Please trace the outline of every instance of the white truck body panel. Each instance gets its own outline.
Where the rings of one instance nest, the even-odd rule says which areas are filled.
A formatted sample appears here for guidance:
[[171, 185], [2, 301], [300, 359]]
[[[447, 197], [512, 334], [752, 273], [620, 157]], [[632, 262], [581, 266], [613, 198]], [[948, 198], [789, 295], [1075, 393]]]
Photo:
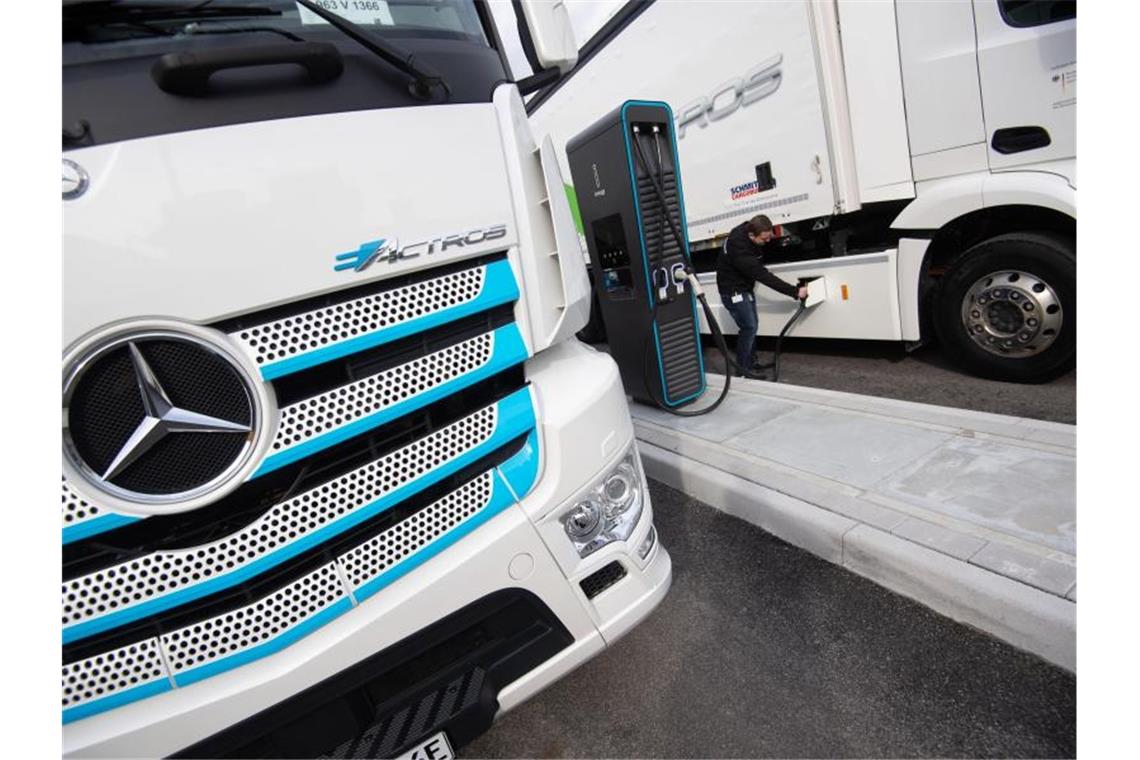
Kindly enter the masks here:
[[928, 2], [899, 2], [894, 4], [897, 17], [902, 76], [906, 102], [906, 121], [912, 155], [918, 156], [957, 147], [985, 142], [986, 134], [979, 91], [973, 11], [970, 4], [959, 0], [932, 0]]
[[864, 204], [914, 196], [914, 191], [899, 59], [898, 38], [893, 5], [885, 2], [868, 2], [856, 0], [840, 0], [838, 5], [839, 23], [842, 34], [842, 55], [860, 201]]
[[[766, 213], [776, 222], [830, 214], [836, 205], [810, 7], [804, 2], [738, 3], [734, 2], [660, 3], [650, 6], [620, 34], [620, 44], [607, 45], [532, 115], [531, 124], [538, 141], [549, 134], [561, 161], [565, 162], [565, 142], [623, 101], [632, 97], [669, 102], [674, 111], [686, 196], [686, 215], [691, 240], [720, 236], [751, 214]], [[663, 41], [689, 39], [699, 29], [715, 30], [715, 37], [699, 44], [699, 54], [662, 55]], [[769, 161], [777, 186], [762, 193], [756, 189], [756, 165]], [[569, 176], [568, 164], [563, 163], [563, 176]]]
[[[127, 318], [158, 316], [205, 322], [399, 274], [429, 268], [480, 249], [466, 247], [371, 265], [365, 272], [334, 271], [334, 256], [376, 239], [397, 237], [404, 243], [506, 223], [508, 236], [481, 245], [489, 251], [519, 242], [502, 150], [487, 149], [501, 144], [496, 108], [483, 104], [365, 111], [277, 120], [177, 133], [70, 151], [69, 156], [83, 165], [92, 179], [88, 193], [64, 205], [64, 248], [68, 251], [64, 279], [64, 345], [98, 326]], [[221, 203], [243, 207], [244, 224], [219, 231], [210, 221]], [[464, 140], [454, 139], [457, 118], [464, 124]]]
[[[795, 337], [821, 337], [847, 339], [903, 340], [898, 291], [898, 250], [892, 249], [837, 258], [777, 264], [768, 267], [773, 273], [790, 282], [795, 282], [800, 278], [822, 278], [826, 284], [827, 300], [804, 313], [795, 326]], [[759, 317], [758, 336], [776, 336], [797, 308], [797, 302], [762, 286], [754, 290]], [[698, 276], [705, 288], [706, 297], [724, 333], [735, 334], [737, 330], [734, 320], [722, 304], [715, 283], [715, 273], [705, 273]], [[702, 332], [709, 332], [702, 315]]]

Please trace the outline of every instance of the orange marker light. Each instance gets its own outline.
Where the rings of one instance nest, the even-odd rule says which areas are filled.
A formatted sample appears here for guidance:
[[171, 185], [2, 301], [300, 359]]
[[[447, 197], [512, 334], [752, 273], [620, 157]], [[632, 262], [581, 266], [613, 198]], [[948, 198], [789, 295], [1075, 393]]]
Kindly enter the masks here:
[[842, 300], [847, 301], [849, 298], [848, 288], [847, 284], [841, 284], [841, 294]]

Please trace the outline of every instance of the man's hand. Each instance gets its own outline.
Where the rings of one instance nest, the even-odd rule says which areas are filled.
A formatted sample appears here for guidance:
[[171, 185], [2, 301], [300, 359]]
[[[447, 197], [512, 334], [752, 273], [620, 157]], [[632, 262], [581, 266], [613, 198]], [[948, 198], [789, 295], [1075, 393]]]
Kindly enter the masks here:
[[809, 288], [805, 285], [799, 287], [797, 294], [797, 299], [801, 301], [805, 301], [808, 297], [809, 293]]

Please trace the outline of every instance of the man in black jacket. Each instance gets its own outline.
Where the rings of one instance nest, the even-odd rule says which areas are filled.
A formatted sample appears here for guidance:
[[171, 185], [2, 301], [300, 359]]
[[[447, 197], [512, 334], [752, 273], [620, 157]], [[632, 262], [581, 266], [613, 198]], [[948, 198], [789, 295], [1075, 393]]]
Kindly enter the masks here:
[[757, 281], [791, 298], [802, 300], [807, 298], [807, 288], [790, 284], [771, 273], [763, 264], [763, 246], [774, 238], [773, 225], [767, 216], [758, 215], [731, 230], [717, 261], [717, 283], [722, 302], [733, 318], [739, 329], [736, 346], [737, 374], [744, 375], [753, 374], [753, 355], [758, 324], [753, 290]]

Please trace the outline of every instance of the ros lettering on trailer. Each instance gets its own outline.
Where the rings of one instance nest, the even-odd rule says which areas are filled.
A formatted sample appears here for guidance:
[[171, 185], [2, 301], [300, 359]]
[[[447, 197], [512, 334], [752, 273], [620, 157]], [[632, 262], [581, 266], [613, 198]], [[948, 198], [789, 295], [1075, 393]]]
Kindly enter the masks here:
[[782, 53], [777, 53], [740, 76], [729, 80], [714, 88], [709, 95], [698, 98], [681, 108], [676, 115], [677, 139], [683, 139], [689, 126], [707, 127], [710, 121], [716, 121], [725, 118], [744, 106], [758, 101], [775, 93], [779, 88], [782, 81]]

